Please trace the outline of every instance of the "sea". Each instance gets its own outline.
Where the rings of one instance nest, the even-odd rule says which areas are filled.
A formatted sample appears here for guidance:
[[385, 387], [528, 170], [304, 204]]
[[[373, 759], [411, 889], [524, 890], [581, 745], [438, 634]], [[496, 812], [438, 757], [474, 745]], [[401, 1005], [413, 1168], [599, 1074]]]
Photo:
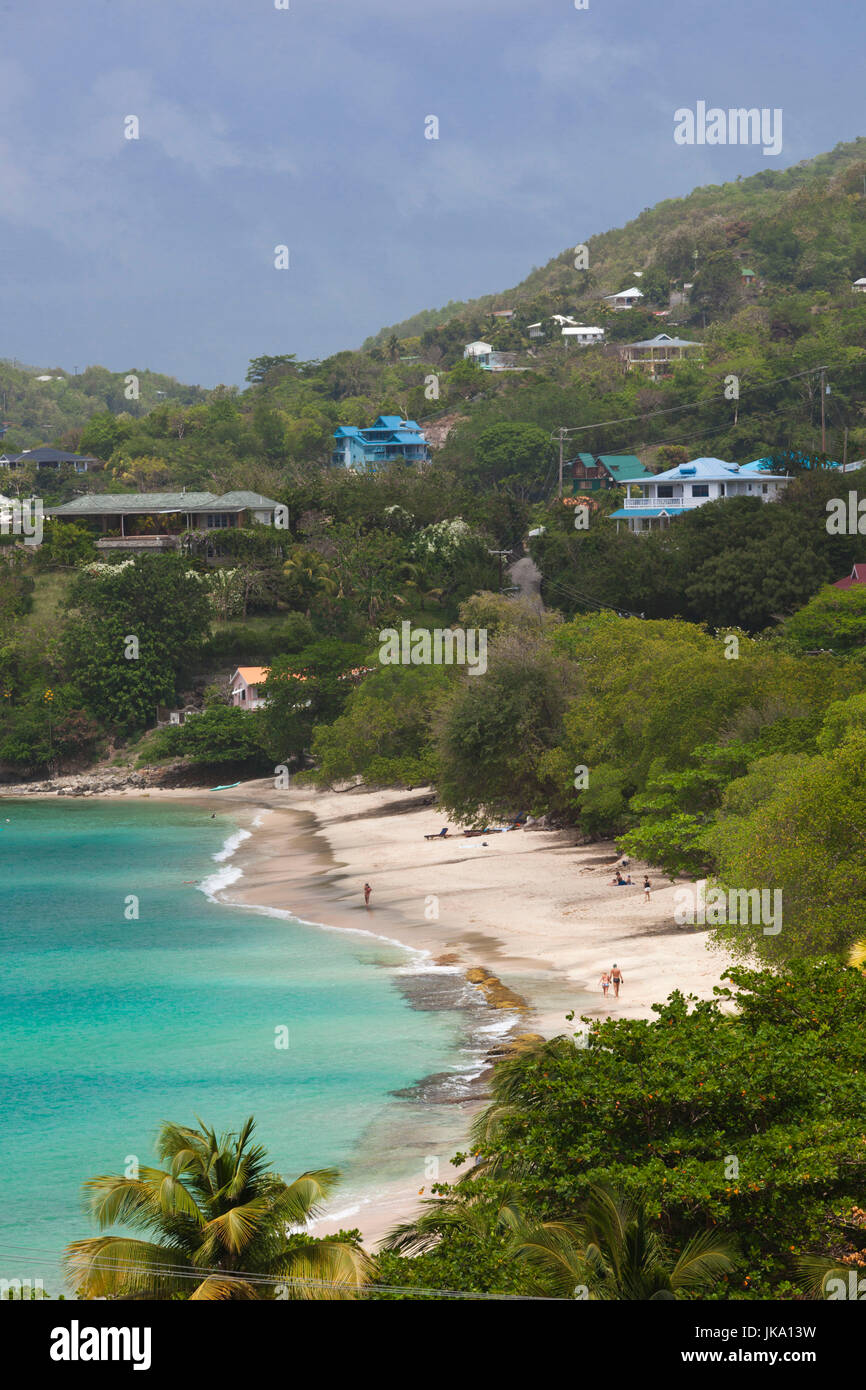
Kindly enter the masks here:
[[0, 1280], [41, 1280], [48, 1295], [68, 1294], [60, 1259], [67, 1242], [97, 1233], [83, 1202], [82, 1185], [89, 1177], [158, 1164], [153, 1142], [162, 1121], [234, 1131], [252, 1114], [274, 1169], [289, 1180], [308, 1169], [336, 1166], [344, 1176], [330, 1211], [348, 1228], [363, 1227], [364, 1207], [393, 1182], [417, 1174], [420, 1187], [436, 1177], [454, 1176], [448, 1162], [462, 1130], [461, 1105], [485, 1067], [484, 1053], [516, 1022], [512, 1014], [492, 1018], [458, 971], [372, 933], [332, 929], [280, 912], [231, 905], [221, 896], [241, 871], [231, 862], [246, 835], [230, 818], [190, 804], [80, 800], [0, 802]]

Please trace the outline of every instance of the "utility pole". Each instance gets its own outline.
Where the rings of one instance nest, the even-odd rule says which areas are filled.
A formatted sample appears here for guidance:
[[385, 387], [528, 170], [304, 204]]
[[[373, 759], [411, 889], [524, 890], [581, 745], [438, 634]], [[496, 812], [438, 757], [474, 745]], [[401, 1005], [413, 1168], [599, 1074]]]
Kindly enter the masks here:
[[559, 456], [558, 479], [558, 496], [560, 500], [563, 495], [563, 474], [565, 429], [562, 426], [559, 431]]
[[821, 370], [821, 423], [822, 453], [826, 453], [825, 409], [825, 373], [826, 369], [822, 366]]
[[845, 470], [847, 463], [848, 432], [847, 425], [844, 429], [843, 458], [843, 471]]

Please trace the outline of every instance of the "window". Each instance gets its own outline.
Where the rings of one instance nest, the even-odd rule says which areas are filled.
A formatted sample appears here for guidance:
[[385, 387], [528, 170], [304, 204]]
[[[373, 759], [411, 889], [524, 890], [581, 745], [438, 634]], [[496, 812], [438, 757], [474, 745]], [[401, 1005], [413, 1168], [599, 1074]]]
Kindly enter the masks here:
[[709, 484], [693, 484], [691, 487], [691, 495], [694, 497], [709, 497]]
[[768, 491], [768, 484], [764, 483], [766, 484], [762, 484], [762, 493], [767, 495]]
[[672, 499], [674, 495], [673, 485], [657, 485], [657, 494], [658, 498]]

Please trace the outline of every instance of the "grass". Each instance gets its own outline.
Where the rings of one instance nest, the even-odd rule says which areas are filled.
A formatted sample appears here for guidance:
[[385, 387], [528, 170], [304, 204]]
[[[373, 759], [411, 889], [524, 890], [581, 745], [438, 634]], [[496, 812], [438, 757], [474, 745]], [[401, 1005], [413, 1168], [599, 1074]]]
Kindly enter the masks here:
[[73, 577], [71, 573], [53, 572], [37, 572], [34, 576], [35, 584], [30, 612], [26, 616], [25, 623], [28, 628], [59, 626], [58, 619], [66, 607], [66, 599]]

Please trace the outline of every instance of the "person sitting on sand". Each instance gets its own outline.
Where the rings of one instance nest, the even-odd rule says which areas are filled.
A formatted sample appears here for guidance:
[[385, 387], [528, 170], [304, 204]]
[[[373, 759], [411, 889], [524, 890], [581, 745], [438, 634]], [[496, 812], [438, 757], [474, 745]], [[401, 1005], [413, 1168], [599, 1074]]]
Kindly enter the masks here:
[[610, 972], [606, 971], [603, 971], [600, 977], [600, 983], [603, 991], [603, 995], [607, 997], [609, 986], [610, 988], [611, 979]]
[[624, 978], [617, 964], [614, 963], [610, 972], [610, 976], [614, 989], [614, 996], [618, 998], [619, 994], [620, 984], [624, 982]]

